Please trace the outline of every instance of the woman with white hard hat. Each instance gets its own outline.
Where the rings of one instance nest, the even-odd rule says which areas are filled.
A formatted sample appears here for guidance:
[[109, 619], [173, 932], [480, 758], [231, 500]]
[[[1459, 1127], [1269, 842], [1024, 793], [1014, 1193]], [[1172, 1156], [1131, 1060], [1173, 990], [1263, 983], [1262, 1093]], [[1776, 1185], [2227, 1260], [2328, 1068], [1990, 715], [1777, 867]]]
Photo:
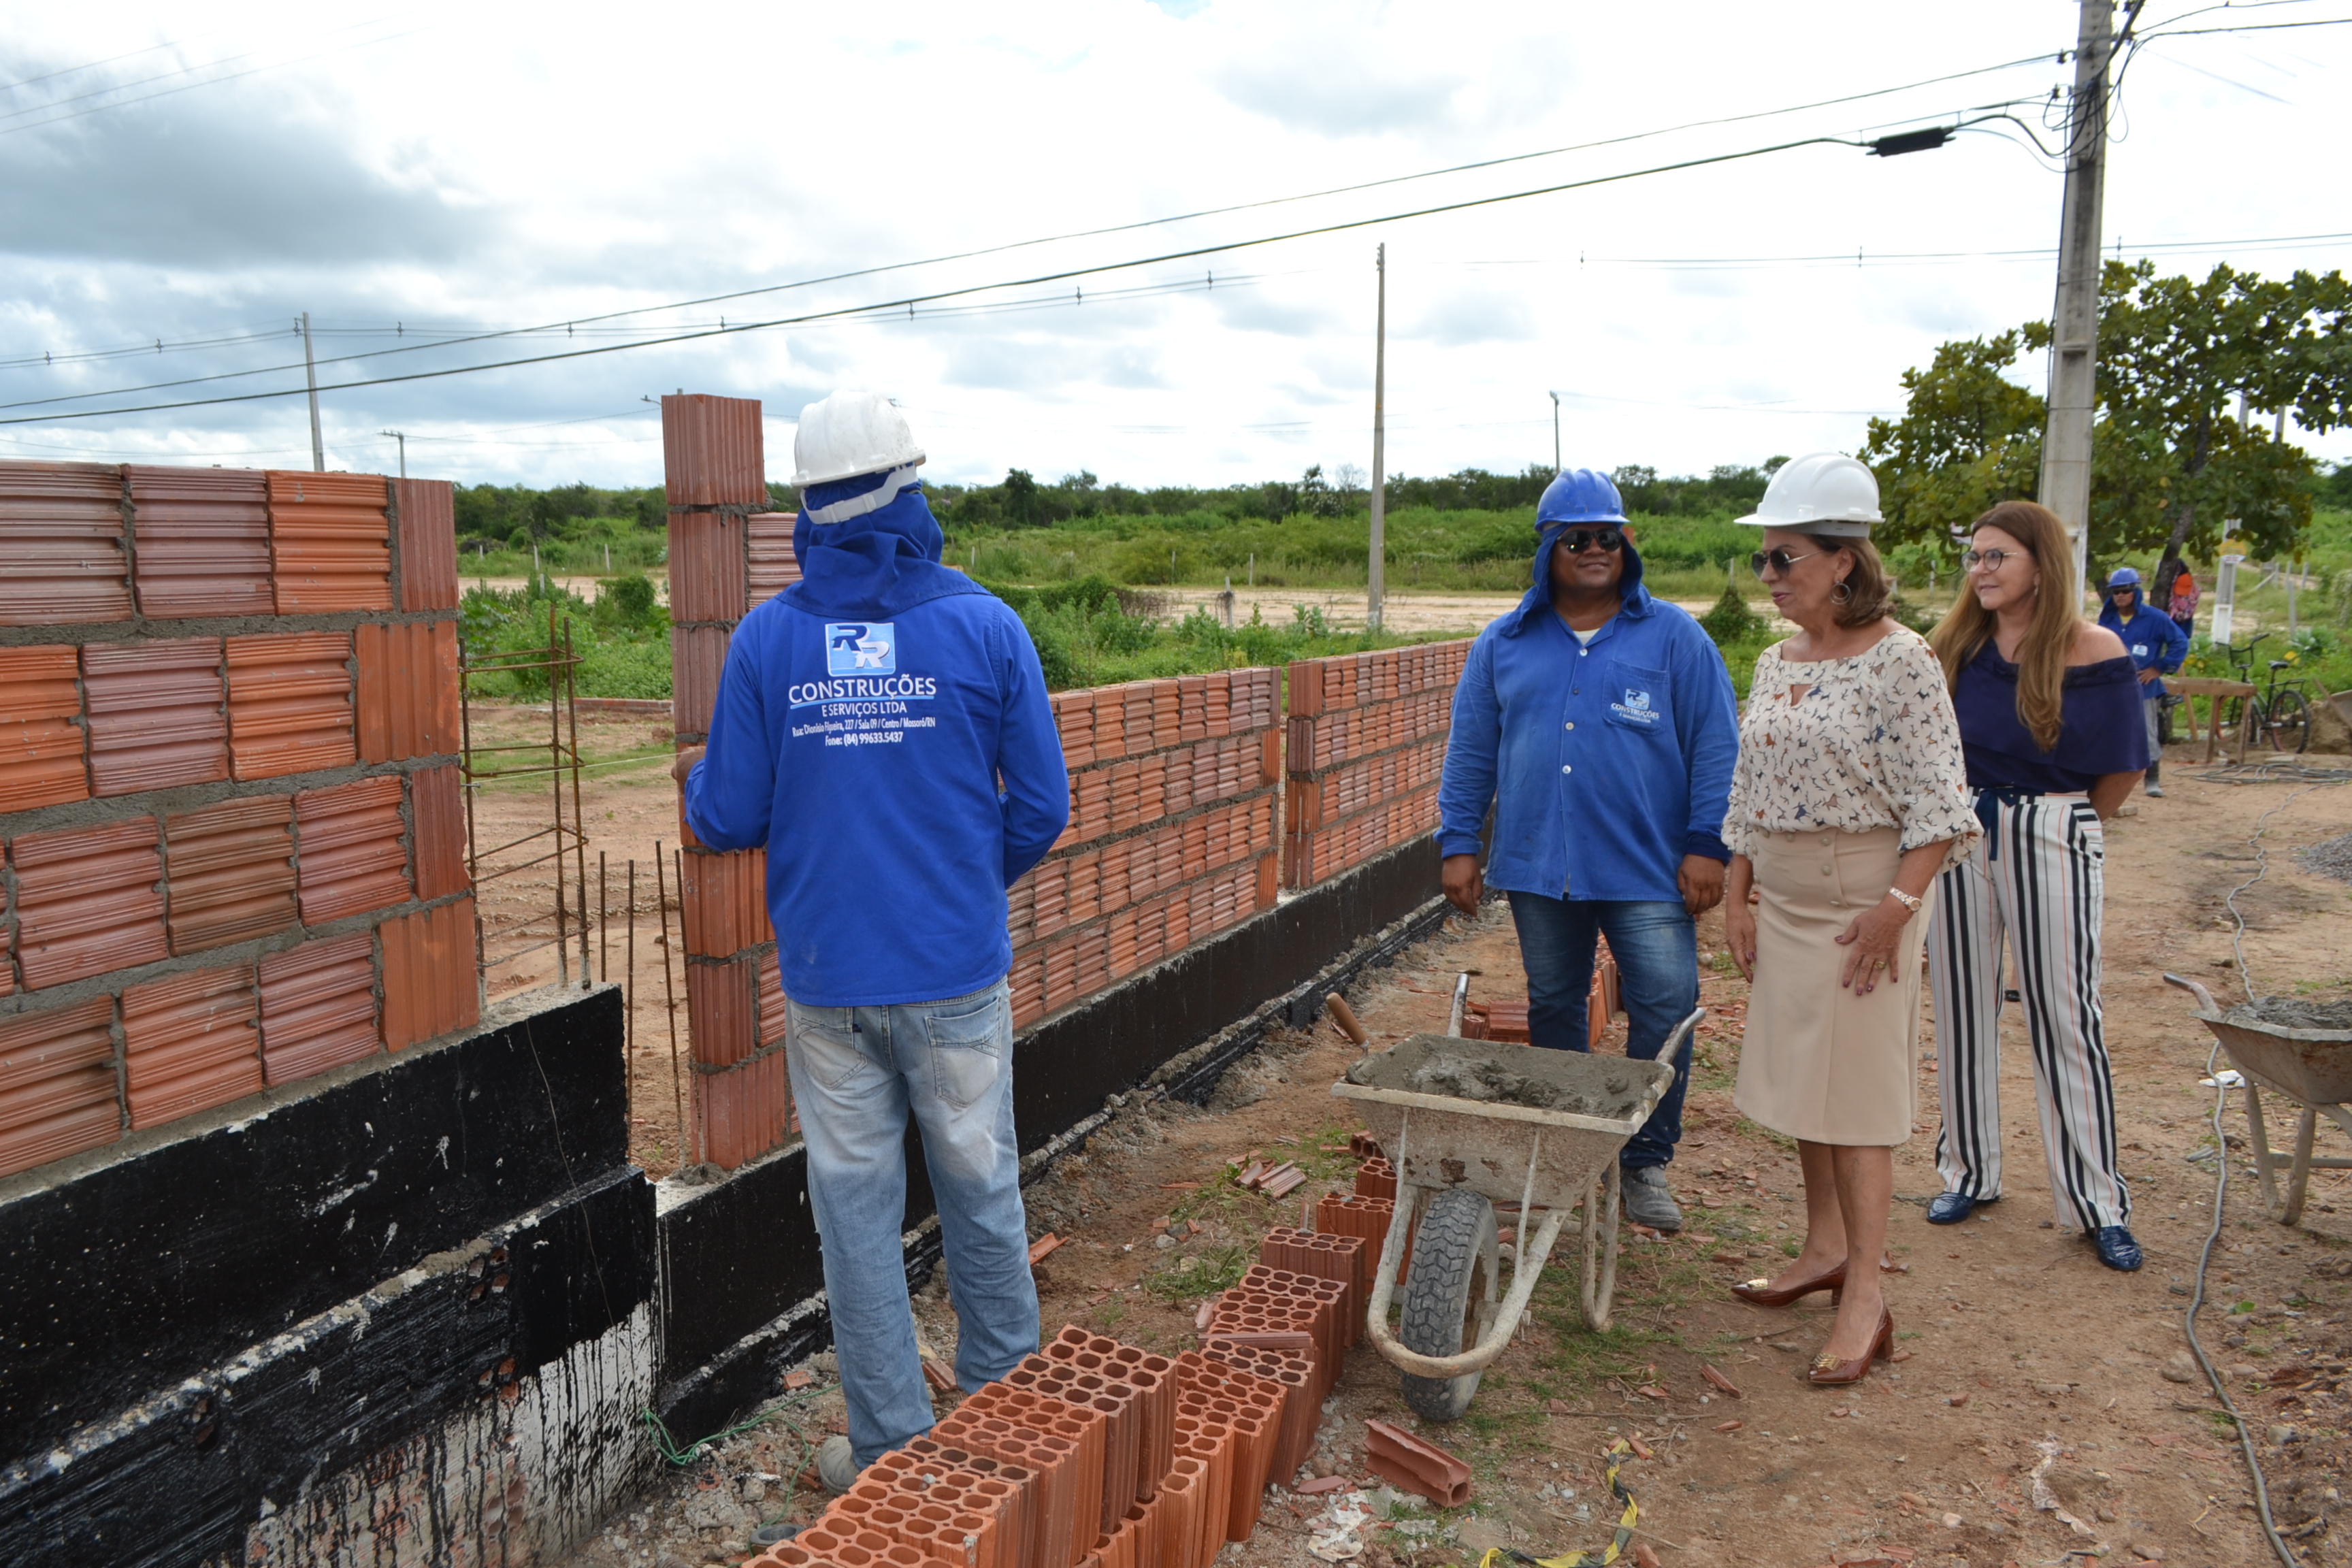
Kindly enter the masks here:
[[2136, 662], [2115, 632], [2083, 618], [2072, 546], [2057, 516], [2033, 502], [2012, 500], [1979, 516], [1964, 558], [1966, 587], [1932, 635], [1958, 715], [1969, 777], [1985, 838], [1965, 864], [1940, 881], [1930, 924], [1930, 973], [1936, 997], [1943, 1121], [1936, 1151], [1943, 1189], [1927, 1205], [1930, 1224], [1955, 1224], [2002, 1195], [1998, 1081], [2002, 947], [2012, 951], [2032, 1044], [2048, 1171], [2057, 1222], [2078, 1226], [2107, 1268], [2132, 1272], [2144, 1259], [2128, 1226], [2131, 1194], [2120, 1171], [2100, 990], [2105, 820], [2127, 796], [2151, 755]]
[[1734, 1104], [1754, 1122], [1797, 1140], [1806, 1189], [1807, 1229], [1803, 1248], [1780, 1275], [1733, 1288], [1745, 1300], [1777, 1308], [1826, 1289], [1839, 1305], [1828, 1341], [1808, 1374], [1817, 1386], [1855, 1383], [1893, 1352], [1893, 1324], [1879, 1279], [1893, 1191], [1893, 1147], [1907, 1142], [1914, 1121], [1925, 899], [1937, 874], [1963, 857], [1979, 831], [1965, 793], [1959, 736], [1939, 665], [1925, 640], [1891, 617], [1892, 584], [1868, 535], [1879, 517], [1876, 480], [1864, 464], [1836, 453], [1796, 458], [1776, 472], [1757, 512], [1740, 521], [1763, 531], [1752, 565], [1797, 634], [1764, 651], [1756, 664], [1724, 834], [1732, 852], [1725, 905], [1731, 956], [1752, 984]]

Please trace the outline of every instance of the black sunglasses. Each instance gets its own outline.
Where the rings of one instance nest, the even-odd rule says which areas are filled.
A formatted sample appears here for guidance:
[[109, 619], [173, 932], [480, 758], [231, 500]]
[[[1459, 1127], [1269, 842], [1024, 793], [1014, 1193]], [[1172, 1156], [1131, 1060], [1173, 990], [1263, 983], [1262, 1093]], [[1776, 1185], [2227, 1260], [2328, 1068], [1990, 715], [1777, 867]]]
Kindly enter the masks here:
[[1758, 552], [1751, 554], [1750, 560], [1751, 571], [1760, 579], [1769, 566], [1782, 576], [1786, 576], [1794, 563], [1811, 558], [1822, 552], [1815, 552], [1801, 554], [1793, 554], [1783, 547], [1768, 552]]
[[1572, 528], [1562, 531], [1557, 537], [1558, 545], [1570, 554], [1580, 553], [1588, 544], [1596, 544], [1604, 552], [1616, 552], [1622, 547], [1623, 535], [1618, 529], [1605, 528]]

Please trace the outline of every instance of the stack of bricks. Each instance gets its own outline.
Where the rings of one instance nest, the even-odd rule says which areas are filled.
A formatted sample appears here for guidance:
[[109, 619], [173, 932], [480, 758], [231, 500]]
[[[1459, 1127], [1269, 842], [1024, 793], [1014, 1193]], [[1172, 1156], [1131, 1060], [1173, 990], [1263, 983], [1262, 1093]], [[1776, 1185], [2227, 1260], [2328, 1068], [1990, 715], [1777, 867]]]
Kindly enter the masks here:
[[473, 1026], [478, 1018], [478, 951], [461, 784], [456, 566], [451, 486], [365, 475], [0, 462], [0, 1175], [26, 1169], [273, 1087]]
[[[681, 395], [662, 398], [669, 543], [669, 592], [673, 630], [673, 714], [677, 745], [683, 748], [706, 740], [731, 632], [751, 608], [798, 578], [790, 548], [792, 515], [769, 511], [760, 403], [755, 400]], [[765, 894], [764, 851], [719, 852], [701, 846], [682, 822], [682, 865], [678, 890], [687, 951], [686, 977], [693, 1063], [694, 1152], [701, 1160], [730, 1170], [782, 1145], [794, 1126], [783, 1047], [787, 1019]]]
[[1285, 885], [1303, 889], [1433, 830], [1454, 692], [1471, 643], [1465, 640], [1294, 662], [1288, 671], [1284, 874]]
[[956, 1568], [1207, 1568], [1227, 1544], [1251, 1539], [1265, 1486], [1295, 1469], [1279, 1468], [1307, 1405], [1299, 1366], [1283, 1357], [1186, 1352], [1171, 1361], [1070, 1325], [1004, 1378], [976, 1390], [927, 1435], [880, 1458], [806, 1531], [753, 1559], [747, 1568], [849, 1568], [856, 1564], [952, 1565]]
[[1275, 669], [1258, 668], [1057, 693], [1052, 700], [1070, 777], [1071, 823], [1048, 856], [1011, 890], [1009, 922], [1014, 952], [1011, 979], [1014, 1025], [1023, 1028], [1273, 906], [1277, 891], [1275, 788], [1281, 777]]

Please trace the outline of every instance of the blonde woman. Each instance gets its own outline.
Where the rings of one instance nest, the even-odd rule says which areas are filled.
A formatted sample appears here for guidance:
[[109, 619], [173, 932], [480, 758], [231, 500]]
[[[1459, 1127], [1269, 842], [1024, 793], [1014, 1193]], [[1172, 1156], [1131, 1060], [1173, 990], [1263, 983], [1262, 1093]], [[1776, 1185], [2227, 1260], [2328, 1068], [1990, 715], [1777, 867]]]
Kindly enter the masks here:
[[2078, 1226], [2108, 1268], [2136, 1271], [2144, 1258], [2128, 1226], [2131, 1195], [2117, 1166], [2114, 1106], [2099, 987], [2105, 819], [2126, 798], [2150, 760], [2136, 668], [2116, 635], [2083, 618], [2071, 545], [2056, 515], [2031, 501], [2009, 501], [1979, 517], [1965, 556], [1966, 588], [1931, 637], [1958, 716], [1969, 784], [1986, 836], [1967, 863], [1940, 880], [1930, 921], [1930, 973], [1937, 1007], [1943, 1123], [1937, 1144], [1943, 1191], [1928, 1206], [1930, 1223], [1954, 1225], [2001, 1194], [1998, 1038], [2004, 939], [2013, 951], [2035, 1064], [2042, 1131], [2058, 1223]]
[[1864, 465], [1838, 454], [1815, 454], [1783, 466], [1749, 523], [1764, 527], [1754, 568], [1798, 633], [1758, 658], [1723, 836], [1732, 851], [1725, 904], [1730, 953], [1752, 985], [1734, 1102], [1750, 1120], [1797, 1141], [1806, 1189], [1807, 1229], [1802, 1250], [1780, 1276], [1733, 1288], [1745, 1300], [1776, 1308], [1826, 1289], [1839, 1304], [1829, 1339], [1808, 1376], [1820, 1386], [1856, 1383], [1892, 1351], [1893, 1323], [1879, 1278], [1893, 1194], [1892, 1149], [1910, 1138], [1915, 1116], [1923, 902], [1936, 875], [1964, 856], [1979, 831], [1964, 790], [1959, 738], [1940, 668], [1927, 642], [1889, 616], [1893, 586], [1867, 535], [1879, 518], [1875, 480]]

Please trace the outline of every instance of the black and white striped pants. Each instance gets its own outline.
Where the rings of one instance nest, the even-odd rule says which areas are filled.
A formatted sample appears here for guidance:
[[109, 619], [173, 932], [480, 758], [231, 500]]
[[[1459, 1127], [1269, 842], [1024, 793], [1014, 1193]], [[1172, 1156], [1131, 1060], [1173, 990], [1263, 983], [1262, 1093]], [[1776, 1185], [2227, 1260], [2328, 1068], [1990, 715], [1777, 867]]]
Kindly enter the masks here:
[[1936, 1156], [1945, 1189], [1979, 1198], [1998, 1197], [2001, 1190], [1999, 1042], [2004, 941], [2012, 951], [2034, 1058], [2040, 1115], [2056, 1219], [2089, 1229], [2128, 1224], [2130, 1192], [2118, 1169], [2115, 1110], [2100, 995], [2104, 842], [2102, 826], [2086, 798], [2041, 795], [1990, 802], [1992, 828], [1967, 863], [1937, 879], [1927, 943], [1936, 1019], [1942, 1120]]

